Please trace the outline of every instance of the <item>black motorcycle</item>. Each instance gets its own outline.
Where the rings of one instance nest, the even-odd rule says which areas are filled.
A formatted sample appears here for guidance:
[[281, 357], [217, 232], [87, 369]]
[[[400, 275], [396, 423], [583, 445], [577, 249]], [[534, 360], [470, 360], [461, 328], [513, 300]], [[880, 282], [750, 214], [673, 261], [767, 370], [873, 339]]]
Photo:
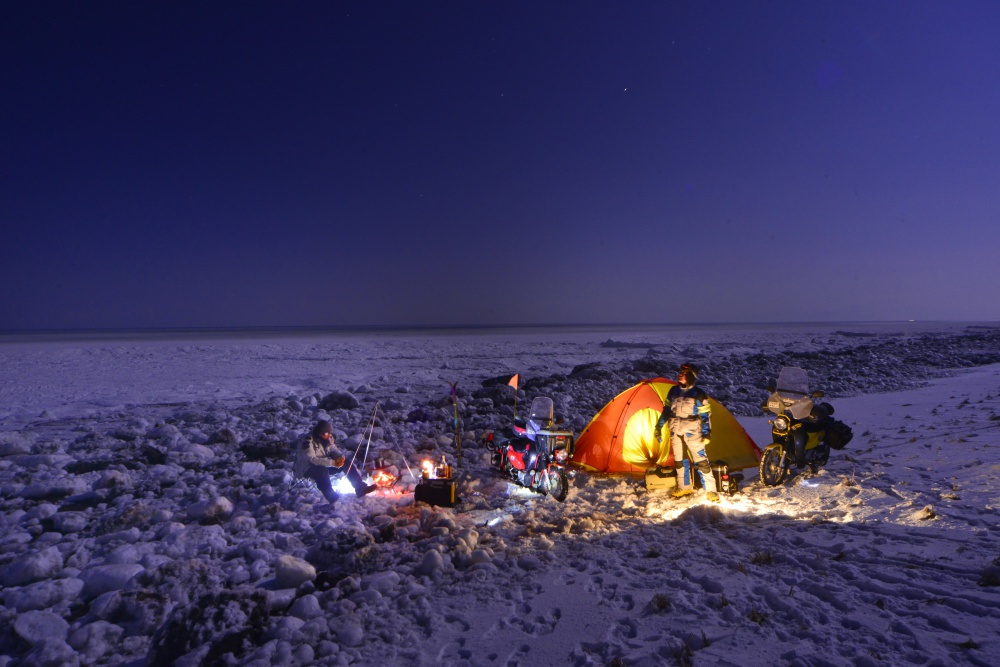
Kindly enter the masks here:
[[495, 438], [493, 433], [486, 435], [486, 444], [490, 449], [491, 463], [503, 477], [532, 490], [562, 502], [567, 496], [569, 485], [565, 467], [571, 454], [574, 440], [572, 431], [553, 430], [553, 404], [551, 398], [539, 397], [532, 402], [528, 419], [516, 418], [514, 427], [502, 436]]
[[854, 435], [849, 426], [832, 418], [835, 409], [828, 403], [816, 403], [812, 400], [824, 397], [823, 391], [809, 392], [807, 371], [794, 367], [783, 367], [775, 384], [767, 388], [772, 392], [761, 408], [776, 415], [771, 421], [773, 442], [764, 451], [759, 464], [759, 479], [764, 486], [775, 486], [780, 484], [790, 475], [792, 464], [800, 469], [807, 466], [814, 473], [827, 463], [832, 449], [842, 449]]

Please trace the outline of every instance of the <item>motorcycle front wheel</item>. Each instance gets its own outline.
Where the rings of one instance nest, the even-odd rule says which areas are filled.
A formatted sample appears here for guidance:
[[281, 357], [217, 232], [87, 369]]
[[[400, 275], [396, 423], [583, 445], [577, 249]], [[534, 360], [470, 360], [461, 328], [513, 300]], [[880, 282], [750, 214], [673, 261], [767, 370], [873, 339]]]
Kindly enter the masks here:
[[777, 486], [784, 480], [787, 470], [781, 465], [782, 449], [781, 445], [776, 443], [771, 445], [766, 448], [761, 458], [759, 465], [759, 478], [762, 484], [766, 486]]
[[567, 496], [568, 492], [568, 478], [565, 472], [561, 470], [554, 470], [548, 472], [544, 479], [543, 483], [545, 486], [545, 492], [554, 499], [559, 502], [563, 502]]
[[825, 442], [820, 444], [818, 449], [820, 450], [816, 460], [816, 463], [820, 466], [825, 466], [828, 462], [830, 454], [830, 448]]

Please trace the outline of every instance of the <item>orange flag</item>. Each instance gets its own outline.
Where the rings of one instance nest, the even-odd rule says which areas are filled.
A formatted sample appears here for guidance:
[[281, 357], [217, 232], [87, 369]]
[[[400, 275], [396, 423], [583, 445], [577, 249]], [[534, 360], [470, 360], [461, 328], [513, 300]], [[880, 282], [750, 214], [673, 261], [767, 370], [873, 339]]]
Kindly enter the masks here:
[[519, 379], [519, 374], [514, 374], [508, 383], [508, 385], [512, 387], [517, 391]]

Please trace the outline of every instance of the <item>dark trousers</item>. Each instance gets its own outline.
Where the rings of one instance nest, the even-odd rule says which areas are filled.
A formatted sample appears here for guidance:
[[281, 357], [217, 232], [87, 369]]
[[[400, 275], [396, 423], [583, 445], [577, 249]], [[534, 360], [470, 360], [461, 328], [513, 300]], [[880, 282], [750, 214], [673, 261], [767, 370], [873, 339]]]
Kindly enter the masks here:
[[[348, 464], [339, 468], [310, 465], [306, 472], [306, 476], [313, 480], [316, 484], [318, 489], [327, 500], [331, 503], [335, 503], [339, 496], [332, 486], [330, 475], [344, 472]], [[351, 466], [346, 475], [356, 492], [365, 488], [365, 484], [361, 476], [356, 467]]]

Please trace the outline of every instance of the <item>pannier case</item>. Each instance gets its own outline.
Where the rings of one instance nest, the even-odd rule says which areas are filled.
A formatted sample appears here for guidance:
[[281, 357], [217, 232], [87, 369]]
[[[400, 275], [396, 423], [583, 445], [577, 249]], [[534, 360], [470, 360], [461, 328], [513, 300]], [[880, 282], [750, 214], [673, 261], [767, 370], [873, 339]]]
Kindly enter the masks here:
[[717, 490], [720, 495], [734, 495], [739, 492], [739, 482], [743, 480], [744, 476], [740, 473], [730, 473], [727, 464], [723, 461], [717, 461], [712, 467], [712, 472], [715, 479]]
[[645, 479], [646, 489], [654, 492], [659, 491], [668, 491], [676, 488], [676, 471], [672, 469], [666, 469], [656, 467], [646, 470]]
[[455, 483], [455, 479], [451, 478], [445, 479], [422, 479], [417, 485], [414, 490], [414, 500], [418, 502], [421, 501], [432, 505], [448, 507], [454, 507], [457, 501]]
[[831, 424], [828, 428], [827, 438], [827, 443], [832, 449], [841, 450], [850, 442], [853, 437], [853, 432], [849, 425], [839, 421], [831, 420]]

